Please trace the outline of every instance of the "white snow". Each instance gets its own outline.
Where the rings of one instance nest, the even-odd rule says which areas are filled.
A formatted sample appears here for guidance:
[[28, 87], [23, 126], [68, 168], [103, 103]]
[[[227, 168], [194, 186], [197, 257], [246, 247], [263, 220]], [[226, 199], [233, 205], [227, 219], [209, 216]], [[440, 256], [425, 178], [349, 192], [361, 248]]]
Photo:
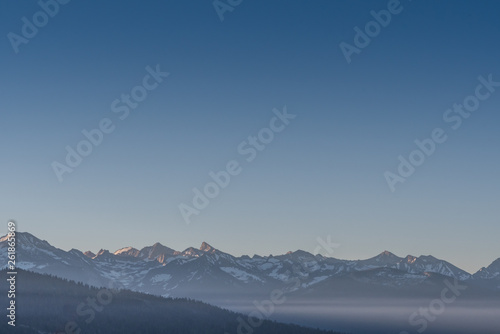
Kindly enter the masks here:
[[307, 283], [303, 283], [302, 286], [303, 287], [308, 287], [312, 285], [316, 284], [328, 278], [330, 276], [317, 276], [319, 277], [315, 277], [314, 279]]
[[236, 279], [244, 281], [249, 281], [247, 280], [251, 279], [259, 281], [263, 281], [258, 277], [256, 276], [239, 269], [232, 267], [221, 267], [220, 269], [236, 278]]

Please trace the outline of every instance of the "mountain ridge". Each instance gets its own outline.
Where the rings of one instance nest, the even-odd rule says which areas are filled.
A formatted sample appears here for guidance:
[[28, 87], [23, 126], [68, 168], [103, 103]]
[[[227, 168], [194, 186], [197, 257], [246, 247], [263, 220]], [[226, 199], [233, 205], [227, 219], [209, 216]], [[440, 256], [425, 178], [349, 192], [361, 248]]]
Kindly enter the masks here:
[[[131, 246], [122, 247], [111, 253], [108, 249], [101, 248], [96, 254], [90, 250], [82, 251], [72, 248], [68, 253], [75, 250], [91, 258], [101, 255], [110, 254], [120, 256], [127, 256], [143, 258], [147, 258], [154, 261], [160, 255], [194, 255], [199, 256], [204, 252], [208, 252], [212, 253], [219, 252], [224, 253], [218, 249], [212, 246], [204, 240], [199, 248], [189, 247], [180, 252], [158, 242], [150, 246], [145, 246], [139, 250]], [[400, 257], [389, 251], [385, 250], [373, 257], [365, 259], [353, 260], [329, 257], [322, 255], [316, 255], [300, 249], [294, 251], [289, 251], [284, 254], [264, 256], [255, 254], [251, 257], [248, 255], [242, 255], [235, 258], [255, 258], [284, 257], [289, 255], [298, 254], [308, 255], [313, 257], [320, 256], [327, 259], [333, 259], [346, 262], [368, 262], [373, 261], [385, 263], [386, 262], [390, 263], [391, 260], [396, 260], [400, 262], [405, 262], [412, 263], [419, 259], [425, 261], [429, 259], [436, 261], [446, 261], [430, 255], [422, 255], [416, 256], [409, 254], [404, 257]], [[29, 240], [34, 243], [40, 243], [46, 245], [53, 246], [47, 241], [39, 238], [28, 232], [16, 232], [18, 241], [20, 235], [22, 240]], [[489, 268], [494, 265], [500, 269], [500, 256], [487, 266], [480, 268], [476, 273], [470, 273], [464, 270], [463, 271], [470, 275], [474, 275]], [[0, 237], [0, 243], [7, 240], [8, 234]], [[151, 253], [146, 256], [145, 253]], [[64, 250], [57, 248], [62, 251]]]
[[[17, 232], [17, 267], [39, 273], [52, 275], [95, 286], [105, 286], [112, 282], [134, 291], [163, 296], [189, 297], [211, 302], [215, 298], [220, 298], [224, 296], [248, 298], [264, 294], [268, 291], [296, 282], [291, 292], [305, 295], [324, 288], [323, 294], [328, 295], [332, 293], [331, 287], [341, 282], [352, 281], [351, 288], [358, 285], [394, 289], [410, 289], [433, 282], [432, 277], [446, 277], [451, 280], [462, 281], [480, 288], [500, 292], [500, 258], [474, 274], [470, 274], [448, 262], [428, 255], [399, 257], [388, 251], [384, 251], [372, 258], [361, 260], [345, 260], [317, 255], [301, 250], [275, 256], [241, 256], [237, 257], [219, 250], [204, 241], [199, 248], [190, 247], [182, 251], [177, 251], [158, 243], [139, 250], [129, 246], [113, 252], [103, 249], [96, 254], [88, 251], [84, 253], [76, 249], [66, 252], [26, 232]], [[4, 236], [0, 241], [0, 258], [5, 259], [3, 263], [7, 264], [7, 241]], [[359, 287], [350, 291], [355, 295]]]

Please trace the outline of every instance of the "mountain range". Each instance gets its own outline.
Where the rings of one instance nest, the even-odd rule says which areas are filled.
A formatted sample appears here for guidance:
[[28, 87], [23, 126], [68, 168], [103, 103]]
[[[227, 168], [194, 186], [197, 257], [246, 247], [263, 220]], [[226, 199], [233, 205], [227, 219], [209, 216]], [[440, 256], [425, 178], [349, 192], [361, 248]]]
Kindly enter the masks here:
[[[273, 289], [284, 288], [295, 295], [306, 295], [315, 294], [323, 296], [331, 295], [336, 290], [331, 287], [340, 286], [340, 281], [356, 286], [351, 293], [356, 294], [360, 286], [370, 286], [373, 290], [392, 291], [396, 294], [415, 290], [410, 288], [418, 286], [423, 287], [436, 280], [455, 279], [481, 290], [500, 292], [500, 258], [472, 275], [446, 261], [430, 256], [413, 256], [399, 257], [387, 251], [366, 260], [344, 260], [313, 254], [300, 250], [277, 256], [244, 256], [236, 257], [215, 248], [205, 242], [198, 248], [190, 247], [182, 251], [176, 251], [159, 243], [140, 249], [125, 247], [112, 253], [102, 249], [96, 254], [75, 249], [64, 251], [26, 232], [17, 232], [17, 267], [37, 273], [48, 274], [98, 287], [112, 284], [135, 291], [167, 297], [190, 297], [221, 305], [224, 300], [235, 296], [253, 298], [266, 295]], [[0, 251], [3, 267], [7, 264], [7, 236], [0, 238]]]
[[[253, 314], [257, 312], [267, 319], [311, 327], [354, 333], [384, 334], [416, 331], [415, 325], [427, 321], [419, 312], [435, 302], [445, 294], [448, 299], [452, 290], [457, 292], [456, 301], [446, 307], [446, 312], [438, 317], [426, 331], [427, 334], [444, 334], [497, 333], [500, 323], [497, 313], [500, 308], [500, 259], [472, 274], [444, 260], [429, 255], [400, 257], [386, 251], [366, 260], [346, 260], [312, 254], [302, 250], [275, 256], [232, 256], [204, 242], [198, 248], [190, 247], [180, 252], [158, 243], [141, 249], [126, 247], [113, 252], [102, 249], [96, 253], [74, 249], [64, 251], [26, 232], [17, 232], [16, 237], [16, 267], [20, 269], [19, 279], [21, 283], [27, 272], [42, 274], [99, 288], [110, 288], [169, 298], [188, 298], [198, 300], [242, 314]], [[0, 239], [0, 270], [7, 266], [7, 235]], [[277, 295], [283, 296], [284, 305], [271, 302]], [[466, 320], [473, 316], [477, 321]], [[28, 287], [20, 288], [20, 294]], [[64, 294], [58, 297], [63, 302]]]

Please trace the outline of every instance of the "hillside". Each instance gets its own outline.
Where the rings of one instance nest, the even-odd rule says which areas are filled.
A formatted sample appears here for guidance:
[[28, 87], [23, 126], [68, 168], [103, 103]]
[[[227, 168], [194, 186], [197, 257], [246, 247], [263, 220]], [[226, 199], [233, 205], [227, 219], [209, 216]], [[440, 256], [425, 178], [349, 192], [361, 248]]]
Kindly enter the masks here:
[[[41, 334], [39, 333], [140, 334], [170, 333], [175, 334], [219, 333], [292, 334], [321, 334], [334, 333], [264, 320], [248, 319], [247, 315], [235, 313], [194, 300], [165, 298], [124, 290], [100, 289], [47, 275], [43, 275], [18, 269], [16, 300], [17, 310], [16, 327], [8, 326], [4, 320], [0, 325], [0, 333], [8, 333]], [[7, 280], [1, 279], [0, 286], [1, 295], [6, 297]], [[6, 271], [1, 271], [2, 278], [7, 276]]]

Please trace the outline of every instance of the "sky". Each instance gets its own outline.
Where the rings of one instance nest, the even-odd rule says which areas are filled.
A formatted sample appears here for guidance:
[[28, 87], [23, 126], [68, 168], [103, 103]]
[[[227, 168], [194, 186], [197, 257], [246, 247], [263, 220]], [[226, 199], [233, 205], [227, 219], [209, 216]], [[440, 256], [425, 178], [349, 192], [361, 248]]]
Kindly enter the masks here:
[[[345, 259], [365, 259], [387, 250], [400, 256], [433, 254], [472, 273], [500, 257], [499, 155], [500, 89], [493, 84], [500, 81], [500, 4], [494, 1], [313, 1], [183, 1], [61, 1], [56, 8], [51, 0], [17, 2], [12, 0], [0, 3], [1, 54], [0, 145], [0, 221], [16, 220], [20, 231], [27, 231], [59, 248], [97, 251], [102, 248], [113, 251], [126, 246], [140, 248], [158, 242], [178, 250], [206, 242], [232, 255], [279, 254], [299, 249]], [[73, 150], [79, 149], [86, 154], [73, 169], [66, 163], [67, 147]], [[399, 157], [416, 162], [411, 175], [398, 174]], [[95, 146], [81, 133], [102, 127], [109, 132], [94, 136]], [[329, 238], [339, 246], [329, 251], [319, 245]], [[468, 102], [474, 111], [447, 111]], [[415, 139], [428, 143], [428, 155], [418, 148]], [[220, 185], [214, 184], [209, 172], [220, 173]], [[195, 208], [195, 187], [202, 193]], [[387, 172], [392, 173], [393, 190], [387, 180]], [[382, 22], [374, 24], [373, 10]], [[43, 5], [51, 15], [41, 13]]]

